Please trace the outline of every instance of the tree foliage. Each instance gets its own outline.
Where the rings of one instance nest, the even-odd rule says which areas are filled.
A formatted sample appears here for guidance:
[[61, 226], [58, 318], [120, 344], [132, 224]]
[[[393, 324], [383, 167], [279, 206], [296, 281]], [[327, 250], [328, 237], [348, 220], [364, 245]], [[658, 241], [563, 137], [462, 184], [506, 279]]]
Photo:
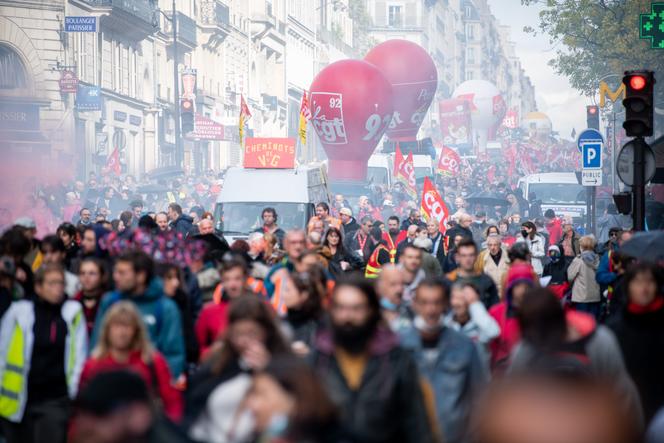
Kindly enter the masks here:
[[[523, 5], [539, 4], [544, 8], [540, 13], [539, 31], [549, 36], [551, 44], [557, 48], [555, 58], [549, 62], [558, 73], [567, 77], [573, 87], [590, 96], [596, 95], [600, 78], [612, 73], [622, 77], [625, 70], [648, 69], [664, 73], [664, 51], [651, 49], [649, 40], [639, 40], [639, 15], [650, 11], [651, 0], [522, 0]], [[664, 81], [664, 76], [660, 81], [658, 97], [662, 98], [664, 87], [660, 87]], [[526, 27], [525, 32], [538, 33], [536, 29]]]
[[353, 46], [355, 51], [362, 57], [372, 48], [377, 44], [376, 39], [370, 36], [370, 29], [373, 25], [371, 17], [366, 8], [366, 0], [349, 0], [349, 10], [350, 16], [353, 21]]

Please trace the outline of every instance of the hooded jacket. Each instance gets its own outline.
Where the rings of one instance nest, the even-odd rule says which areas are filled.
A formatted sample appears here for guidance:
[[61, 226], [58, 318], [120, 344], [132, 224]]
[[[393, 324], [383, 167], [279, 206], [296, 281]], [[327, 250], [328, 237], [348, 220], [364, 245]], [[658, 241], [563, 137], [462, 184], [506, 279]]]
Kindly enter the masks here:
[[172, 224], [172, 229], [180, 234], [185, 237], [194, 231], [193, 222], [193, 218], [187, 215], [181, 214]]
[[133, 302], [140, 312], [147, 328], [152, 342], [155, 346], [167, 360], [172, 376], [176, 378], [185, 371], [186, 353], [180, 313], [176, 303], [164, 295], [161, 280], [153, 277], [144, 293], [140, 295], [125, 294], [118, 291], [112, 291], [106, 294], [101, 300], [91, 340], [91, 347], [96, 346], [105, 314], [116, 301], [127, 300]]
[[591, 303], [600, 301], [600, 288], [596, 280], [596, 273], [599, 262], [599, 257], [592, 251], [583, 251], [580, 255], [574, 258], [567, 271], [567, 275], [569, 280], [572, 285], [572, 302], [579, 303]]

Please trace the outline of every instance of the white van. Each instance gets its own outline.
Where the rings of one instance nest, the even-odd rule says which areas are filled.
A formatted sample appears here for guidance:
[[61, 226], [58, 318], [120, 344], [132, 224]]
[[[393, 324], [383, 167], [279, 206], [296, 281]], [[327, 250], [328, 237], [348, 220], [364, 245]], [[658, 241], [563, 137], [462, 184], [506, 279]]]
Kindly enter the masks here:
[[419, 186], [423, 182], [425, 177], [430, 177], [428, 178], [433, 179], [434, 173], [434, 164], [433, 160], [430, 155], [413, 155], [413, 161], [415, 173], [415, 177]]
[[218, 230], [222, 232], [230, 244], [236, 239], [246, 239], [249, 234], [262, 226], [261, 214], [264, 208], [271, 207], [276, 210], [278, 217], [278, 225], [285, 231], [292, 229], [305, 229], [308, 221], [315, 213], [315, 204], [322, 202], [330, 203], [327, 177], [324, 168], [318, 165], [300, 166], [295, 169], [246, 169], [237, 167], [228, 169], [222, 189], [217, 199], [215, 210], [215, 218]]
[[578, 222], [582, 220], [586, 213], [586, 188], [579, 184], [575, 173], [571, 172], [558, 172], [554, 173], [544, 173], [528, 175], [519, 179], [518, 185], [526, 199], [530, 193], [536, 194], [536, 199], [542, 202], [541, 208], [543, 213], [548, 209], [553, 209], [557, 216], [564, 216], [573, 219]]
[[376, 153], [369, 158], [368, 165], [367, 179], [366, 182], [372, 185], [378, 185], [382, 186], [386, 189], [391, 189], [393, 182], [393, 178], [394, 158], [392, 154], [380, 153]]

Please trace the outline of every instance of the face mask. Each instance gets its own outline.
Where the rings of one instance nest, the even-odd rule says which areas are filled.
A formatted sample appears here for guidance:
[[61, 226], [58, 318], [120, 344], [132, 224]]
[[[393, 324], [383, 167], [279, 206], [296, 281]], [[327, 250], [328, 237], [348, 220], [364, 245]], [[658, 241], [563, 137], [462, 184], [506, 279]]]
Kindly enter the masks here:
[[381, 298], [380, 303], [382, 308], [389, 311], [397, 311], [399, 306], [395, 304], [385, 298]]
[[522, 229], [521, 232], [521, 234], [524, 238], [528, 236], [528, 232], [524, 229]]
[[481, 220], [475, 220], [475, 224], [480, 225], [483, 223]]
[[556, 254], [552, 254], [554, 255], [550, 255], [549, 257], [554, 264], [560, 260], [560, 255]]
[[444, 324], [444, 317], [442, 314], [437, 324], [433, 326], [428, 325], [426, 321], [421, 316], [417, 315], [413, 322], [413, 326], [419, 331], [427, 334], [431, 334], [439, 332], [443, 328]]
[[266, 434], [273, 437], [278, 437], [284, 435], [287, 430], [289, 422], [289, 417], [285, 414], [276, 414], [271, 417], [270, 422], [266, 430]]

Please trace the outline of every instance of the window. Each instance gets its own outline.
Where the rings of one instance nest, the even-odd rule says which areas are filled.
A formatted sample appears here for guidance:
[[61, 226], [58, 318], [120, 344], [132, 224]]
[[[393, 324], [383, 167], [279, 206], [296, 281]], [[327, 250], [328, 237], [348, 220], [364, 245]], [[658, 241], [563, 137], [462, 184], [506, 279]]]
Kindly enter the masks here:
[[402, 7], [399, 5], [389, 5], [388, 8], [388, 26], [393, 27], [403, 27]]
[[475, 39], [474, 27], [475, 26], [471, 24], [467, 24], [466, 27], [466, 35], [467, 39], [472, 41], [473, 40]]
[[466, 74], [466, 80], [473, 80], [474, 78], [474, 72], [472, 71], [467, 71]]
[[474, 64], [475, 62], [475, 48], [468, 48], [467, 51], [467, 59], [466, 61], [470, 64]]

